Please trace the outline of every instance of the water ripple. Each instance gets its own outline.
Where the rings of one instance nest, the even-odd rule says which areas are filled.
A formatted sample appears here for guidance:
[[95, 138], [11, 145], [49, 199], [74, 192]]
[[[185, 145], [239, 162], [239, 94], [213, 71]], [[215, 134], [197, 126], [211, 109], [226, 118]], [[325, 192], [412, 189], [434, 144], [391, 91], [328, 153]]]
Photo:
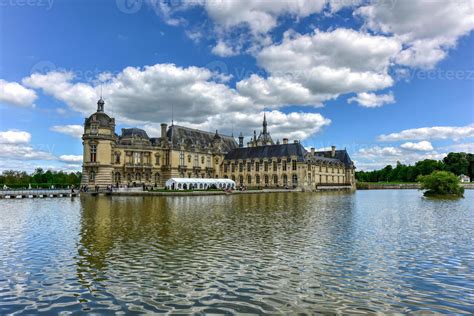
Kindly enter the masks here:
[[443, 202], [421, 199], [419, 191], [364, 191], [353, 194], [281, 194], [162, 198], [140, 197], [119, 198], [99, 197], [84, 197], [72, 199], [14, 200], [0, 200], [0, 314], [76, 313], [87, 312], [102, 314], [123, 313], [234, 314], [238, 313], [261, 314], [334, 314], [417, 313], [424, 312], [474, 314], [474, 246], [472, 240], [474, 229], [474, 192], [468, 191], [464, 200]]

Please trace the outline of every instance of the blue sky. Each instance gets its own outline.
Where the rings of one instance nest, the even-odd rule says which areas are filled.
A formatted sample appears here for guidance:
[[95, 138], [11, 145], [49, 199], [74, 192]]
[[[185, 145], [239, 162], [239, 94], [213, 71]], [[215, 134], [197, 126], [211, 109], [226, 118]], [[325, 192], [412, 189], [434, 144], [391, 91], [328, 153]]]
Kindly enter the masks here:
[[171, 121], [171, 107], [177, 124], [228, 134], [243, 132], [246, 137], [259, 130], [263, 111], [267, 111], [270, 131], [275, 139], [300, 139], [306, 147], [324, 148], [333, 145], [347, 148], [360, 169], [373, 169], [398, 161], [409, 163], [425, 158], [441, 159], [449, 151], [474, 151], [474, 49], [474, 1], [462, 0], [446, 3], [423, 0], [411, 1], [316, 0], [310, 1], [247, 1], [115, 0], [111, 1], [9, 0], [0, 4], [0, 169], [21, 169], [30, 171], [39, 166], [67, 170], [80, 170], [82, 147], [80, 137], [83, 118], [93, 113], [102, 87], [107, 113], [117, 118], [119, 133], [121, 127], [134, 126], [145, 128], [151, 136], [159, 136], [159, 123]]

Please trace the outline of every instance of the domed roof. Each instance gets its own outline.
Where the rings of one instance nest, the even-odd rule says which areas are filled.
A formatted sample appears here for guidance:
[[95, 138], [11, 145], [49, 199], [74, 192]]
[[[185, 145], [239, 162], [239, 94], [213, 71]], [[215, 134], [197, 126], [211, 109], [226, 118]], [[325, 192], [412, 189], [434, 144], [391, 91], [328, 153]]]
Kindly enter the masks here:
[[87, 118], [85, 122], [85, 126], [87, 127], [91, 125], [91, 123], [97, 122], [99, 125], [99, 127], [109, 127], [111, 126], [109, 125], [114, 123], [114, 119], [110, 118], [108, 115], [103, 112], [97, 112], [93, 114], [88, 118]]

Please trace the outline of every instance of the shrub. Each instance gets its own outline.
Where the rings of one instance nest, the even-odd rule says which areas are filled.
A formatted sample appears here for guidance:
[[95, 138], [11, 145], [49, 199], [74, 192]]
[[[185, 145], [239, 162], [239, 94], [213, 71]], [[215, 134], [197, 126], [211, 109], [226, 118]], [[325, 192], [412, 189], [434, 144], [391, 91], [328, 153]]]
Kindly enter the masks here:
[[418, 177], [418, 180], [421, 184], [421, 189], [428, 190], [423, 194], [426, 196], [452, 196], [463, 197], [464, 189], [459, 183], [458, 177], [452, 173], [447, 171], [435, 171], [429, 175], [421, 176]]

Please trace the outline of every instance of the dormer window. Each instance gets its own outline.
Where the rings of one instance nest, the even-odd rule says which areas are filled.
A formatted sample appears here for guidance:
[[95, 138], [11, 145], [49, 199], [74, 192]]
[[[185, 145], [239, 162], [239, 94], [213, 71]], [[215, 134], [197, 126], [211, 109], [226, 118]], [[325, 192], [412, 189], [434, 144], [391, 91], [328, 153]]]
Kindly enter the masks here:
[[97, 134], [98, 132], [98, 128], [97, 124], [91, 124], [91, 133], [93, 134]]

